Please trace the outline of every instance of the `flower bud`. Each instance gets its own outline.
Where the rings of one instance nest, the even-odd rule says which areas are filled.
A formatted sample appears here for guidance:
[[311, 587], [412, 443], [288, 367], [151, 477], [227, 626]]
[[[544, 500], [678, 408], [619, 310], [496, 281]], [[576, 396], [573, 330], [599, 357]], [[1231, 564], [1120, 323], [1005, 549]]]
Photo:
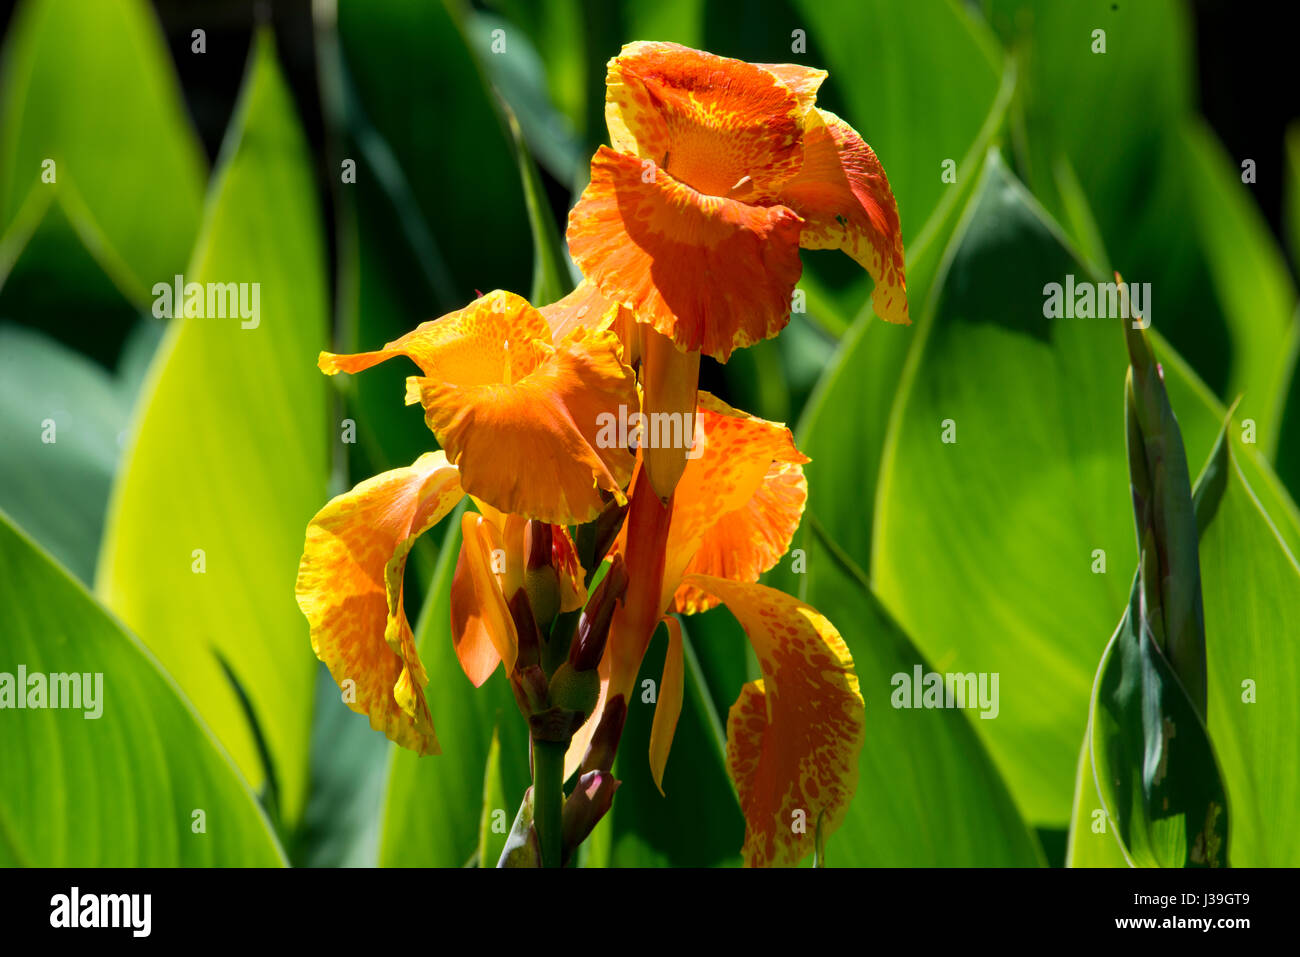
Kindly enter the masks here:
[[560, 608], [561, 599], [558, 575], [553, 563], [553, 529], [550, 524], [534, 520], [529, 520], [524, 536], [525, 565], [523, 584], [537, 624], [541, 629], [548, 629]]
[[593, 735], [581, 768], [583, 773], [599, 770], [607, 772], [611, 770], [627, 715], [627, 706], [622, 693], [615, 695], [606, 702], [600, 721]]
[[611, 806], [614, 795], [621, 783], [606, 771], [595, 770], [582, 775], [574, 790], [565, 801], [562, 813], [562, 830], [565, 859], [584, 842]]
[[550, 702], [555, 706], [579, 713], [585, 718], [593, 713], [599, 696], [600, 688], [600, 677], [596, 670], [577, 671], [567, 662], [562, 664], [551, 677], [549, 685]]
[[614, 610], [626, 590], [628, 583], [628, 575], [621, 555], [616, 555], [600, 584], [589, 600], [578, 622], [575, 640], [570, 649], [569, 662], [576, 671], [588, 671], [596, 669], [604, 652]]
[[526, 591], [521, 589], [509, 597], [507, 604], [515, 627], [517, 638], [517, 646], [516, 669], [523, 669], [539, 663], [542, 638], [534, 617]]

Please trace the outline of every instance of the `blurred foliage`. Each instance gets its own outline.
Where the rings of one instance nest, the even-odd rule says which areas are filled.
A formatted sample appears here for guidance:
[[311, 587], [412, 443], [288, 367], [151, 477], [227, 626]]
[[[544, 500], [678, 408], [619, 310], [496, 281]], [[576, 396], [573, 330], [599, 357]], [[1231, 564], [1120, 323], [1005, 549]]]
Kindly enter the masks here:
[[[292, 586], [307, 519], [332, 494], [434, 446], [418, 408], [405, 408], [402, 364], [326, 381], [314, 368], [317, 351], [370, 349], [495, 287], [551, 302], [578, 279], [560, 240], [603, 127], [604, 63], [631, 39], [667, 39], [758, 62], [800, 61], [830, 71], [818, 101], [860, 130], [886, 166], [903, 220], [912, 327], [885, 326], [870, 312], [870, 279], [838, 252], [805, 253], [804, 303], [782, 336], [703, 368], [703, 386], [757, 415], [792, 423], [809, 464], [809, 504], [792, 552], [764, 580], [814, 604], [839, 626], [855, 657], [869, 716], [856, 802], [827, 850], [829, 866], [1060, 864], [1055, 838], [1069, 830], [1068, 863], [1119, 866], [1136, 855], [1094, 824], [1115, 797], [1098, 789], [1094, 684], [1122, 644], [1136, 562], [1124, 437], [1124, 346], [1116, 321], [1043, 318], [1045, 283], [1123, 278], [1154, 290], [1154, 344], [1190, 463], [1211, 462], [1202, 481], [1200, 543], [1209, 675], [1207, 758], [1181, 767], [1193, 787], [1226, 789], [1233, 864], [1296, 864], [1300, 770], [1286, 745], [1300, 729], [1294, 635], [1300, 633], [1300, 399], [1295, 269], [1300, 260], [1300, 132], [1289, 132], [1284, 246], [1268, 227], [1240, 165], [1197, 112], [1190, 13], [1176, 0], [997, 0], [483, 1], [323, 0], [312, 5], [310, 75], [288, 77], [270, 30], [252, 33], [244, 84], [211, 175], [157, 17], [146, 1], [22, 0], [8, 24], [0, 67], [0, 512], [0, 669], [107, 671], [110, 705], [98, 722], [48, 710], [0, 722], [10, 772], [0, 783], [0, 859], [7, 863], [436, 865], [493, 864], [528, 777], [527, 739], [503, 675], [470, 688], [450, 646], [447, 609], [460, 512], [415, 547], [407, 591], [443, 755], [420, 759], [394, 748], [348, 709], [311, 650]], [[722, 761], [726, 711], [756, 666], [736, 622], [719, 610], [686, 622], [687, 694], [661, 796], [646, 764], [653, 701], [634, 699], [616, 770], [625, 785], [579, 858], [585, 866], [736, 865], [744, 825]], [[261, 324], [153, 318], [154, 284], [186, 279], [261, 282]], [[1000, 714], [890, 707], [891, 676], [914, 668], [1000, 674]], [[658, 638], [640, 677], [659, 681], [665, 644]], [[190, 830], [192, 808], [206, 808], [211, 834]], [[302, 127], [319, 110], [320, 139]]]

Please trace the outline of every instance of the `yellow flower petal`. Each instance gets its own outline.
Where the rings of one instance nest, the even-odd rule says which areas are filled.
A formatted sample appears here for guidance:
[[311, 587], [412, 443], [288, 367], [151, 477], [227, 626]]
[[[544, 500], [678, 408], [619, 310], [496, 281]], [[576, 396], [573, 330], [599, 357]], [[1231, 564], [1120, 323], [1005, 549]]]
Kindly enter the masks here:
[[345, 692], [344, 699], [352, 710], [369, 716], [372, 729], [382, 730], [393, 742], [425, 755], [440, 751], [423, 691], [428, 678], [419, 659], [410, 626], [403, 609], [402, 576], [408, 552], [417, 537], [444, 517], [463, 496], [456, 468], [448, 464], [442, 451], [421, 456], [412, 466], [387, 472], [365, 481], [329, 502], [309, 523], [296, 586], [297, 601], [309, 623], [313, 649]]
[[735, 784], [747, 827], [742, 856], [748, 866], [793, 866], [813, 851], [819, 823], [824, 838], [840, 827], [857, 786], [859, 753], [864, 739], [864, 706], [849, 650], [832, 624], [812, 607], [767, 586], [693, 574], [687, 582], [723, 601], [745, 630], [758, 657], [763, 679], [745, 685], [727, 720], [727, 768]]
[[660, 793], [664, 793], [662, 780], [682, 706], [684, 693], [684, 654], [680, 622], [675, 617], [669, 616], [664, 619], [668, 632], [669, 642], [659, 691], [656, 700], [649, 746], [651, 771], [654, 782]]

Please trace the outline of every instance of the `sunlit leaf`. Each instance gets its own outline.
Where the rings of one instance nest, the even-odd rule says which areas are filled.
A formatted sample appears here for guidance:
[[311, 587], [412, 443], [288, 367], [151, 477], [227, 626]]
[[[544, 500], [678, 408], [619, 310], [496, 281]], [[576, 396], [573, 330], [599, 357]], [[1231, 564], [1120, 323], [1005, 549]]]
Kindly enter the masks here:
[[315, 369], [315, 356], [327, 344], [325, 266], [309, 156], [268, 34], [260, 34], [253, 47], [243, 92], [209, 199], [203, 234], [185, 276], [196, 283], [246, 283], [247, 305], [257, 288], [260, 308], [258, 317], [175, 319], [151, 371], [122, 473], [116, 486], [98, 572], [97, 591], [165, 664], [256, 788], [268, 783], [250, 722], [221, 662], [228, 667], [246, 694], [270, 755], [284, 822], [296, 824], [306, 798], [308, 742], [316, 668], [305, 622], [294, 601], [294, 582], [307, 522], [325, 500], [327, 468], [325, 378]]
[[[0, 631], [0, 697], [16, 693], [32, 703], [33, 676], [41, 675], [46, 704], [52, 706], [56, 688], [67, 688], [69, 706], [16, 709], [9, 700], [0, 727], [4, 787], [0, 788], [0, 864], [12, 867], [114, 867], [274, 866], [284, 861], [268, 821], [226, 754], [152, 655], [44, 552], [0, 514], [0, 612], [6, 624]], [[17, 688], [19, 669], [25, 669], [26, 687]]]

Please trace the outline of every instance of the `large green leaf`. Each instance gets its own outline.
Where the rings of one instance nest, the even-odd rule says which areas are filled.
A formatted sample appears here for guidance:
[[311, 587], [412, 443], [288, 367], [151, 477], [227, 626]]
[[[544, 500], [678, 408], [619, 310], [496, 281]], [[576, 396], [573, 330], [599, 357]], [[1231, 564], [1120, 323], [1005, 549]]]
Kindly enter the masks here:
[[[963, 672], [1001, 672], [1003, 697], [999, 719], [976, 724], [1030, 822], [1060, 827], [1069, 818], [1071, 786], [1096, 662], [1129, 591], [1119, 572], [1133, 549], [1121, 432], [1124, 356], [1118, 320], [1044, 318], [1044, 284], [1090, 278], [1061, 235], [992, 153], [973, 203], [949, 252], [901, 385], [879, 479], [872, 574], [879, 595], [928, 659]], [[1097, 551], [1106, 553], [1106, 573], [1093, 574]], [[949, 424], [956, 442], [942, 441]]]
[[296, 823], [305, 802], [312, 697], [316, 670], [305, 621], [294, 603], [294, 581], [307, 521], [325, 501], [327, 466], [325, 380], [314, 367], [316, 354], [326, 343], [327, 303], [323, 253], [308, 152], [268, 34], [259, 34], [207, 209], [204, 231], [186, 274], [187, 281], [260, 283], [260, 315], [256, 326], [237, 317], [176, 319], [156, 359], [110, 514], [99, 571], [98, 591], [164, 662], [255, 786], [266, 778], [255, 736], [226, 668], [242, 688], [269, 752], [284, 820]]
[[503, 669], [499, 667], [481, 688], [473, 688], [456, 658], [450, 631], [450, 587], [460, 546], [459, 509], [447, 520], [449, 529], [438, 559], [437, 568], [415, 630], [418, 650], [429, 677], [426, 695], [441, 749], [438, 755], [422, 757], [400, 748], [392, 748], [380, 843], [381, 866], [462, 866], [475, 857], [479, 847], [485, 784], [493, 740], [498, 739], [499, 754], [494, 789], [512, 803], [502, 809], [510, 822], [530, 780], [527, 727], [519, 711]]
[[[0, 514], [0, 666], [0, 698], [6, 709], [0, 724], [4, 787], [0, 789], [0, 865], [29, 867], [148, 866], [273, 866], [284, 862], [265, 815], [228, 758], [181, 693], [152, 656], [44, 552]], [[50, 675], [72, 676], [77, 682], [80, 707], [11, 710], [15, 688], [26, 702], [35, 676], [41, 674], [45, 705], [53, 705], [56, 684]], [[18, 668], [25, 668], [29, 687], [17, 688]]]
[[1295, 639], [1300, 633], [1300, 566], [1277, 532], [1282, 519], [1275, 521], [1262, 508], [1259, 482], [1241, 456], [1241, 446], [1227, 442], [1215, 457], [1223, 486], [1217, 503], [1198, 500], [1209, 685], [1208, 724], [1227, 786], [1232, 833], [1229, 861], [1234, 866], [1295, 866], [1300, 860], [1300, 765], [1293, 761], [1295, 728], [1300, 727], [1300, 704], [1293, 690], [1300, 686], [1300, 650]]
[[[199, 143], [188, 121], [166, 45], [148, 4], [140, 0], [87, 4], [69, 0], [28, 0], [15, 14], [6, 46], [0, 101], [0, 230], [12, 223], [31, 191], [55, 190], [101, 264], [129, 299], [141, 305], [155, 282], [164, 281], [182, 267], [199, 225], [205, 169]], [[42, 182], [42, 162], [55, 160], [56, 183]]]

